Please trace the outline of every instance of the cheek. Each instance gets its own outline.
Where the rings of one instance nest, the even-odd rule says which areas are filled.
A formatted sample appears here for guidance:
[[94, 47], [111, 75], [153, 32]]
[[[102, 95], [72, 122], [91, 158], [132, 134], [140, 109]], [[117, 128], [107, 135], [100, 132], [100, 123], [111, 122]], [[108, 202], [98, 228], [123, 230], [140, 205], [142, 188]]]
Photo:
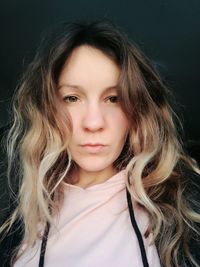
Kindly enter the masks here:
[[121, 136], [123, 137], [129, 130], [129, 122], [125, 115], [121, 112], [120, 112], [116, 114], [114, 114], [116, 115], [109, 118], [109, 123], [111, 126], [113, 130], [114, 131], [119, 135], [117, 136]]
[[81, 122], [80, 119], [80, 112], [77, 112], [75, 109], [74, 111], [70, 111], [69, 114], [70, 119], [72, 124], [72, 135], [73, 135], [79, 131]]

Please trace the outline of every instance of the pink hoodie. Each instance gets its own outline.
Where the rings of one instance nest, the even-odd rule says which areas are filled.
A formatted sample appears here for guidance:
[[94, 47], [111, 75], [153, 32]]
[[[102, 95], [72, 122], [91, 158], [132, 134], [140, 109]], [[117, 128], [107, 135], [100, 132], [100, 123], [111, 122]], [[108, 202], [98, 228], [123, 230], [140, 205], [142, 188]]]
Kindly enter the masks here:
[[[124, 180], [124, 170], [113, 176], [103, 183], [90, 186], [86, 189], [73, 185], [63, 183], [65, 190], [65, 199], [59, 217], [54, 218], [59, 232], [57, 232], [51, 227], [47, 243], [44, 266], [47, 267], [124, 267], [143, 267], [140, 249], [138, 241], [130, 219], [127, 202], [126, 193], [126, 188]], [[160, 267], [160, 262], [155, 245], [150, 245], [152, 234], [146, 240], [143, 235], [148, 224], [148, 217], [146, 212], [133, 202], [134, 211], [137, 223], [143, 238], [145, 248], [148, 261], [150, 267]], [[41, 241], [38, 241], [33, 249], [28, 249], [22, 257], [15, 263], [14, 267], [37, 267], [39, 263]]]

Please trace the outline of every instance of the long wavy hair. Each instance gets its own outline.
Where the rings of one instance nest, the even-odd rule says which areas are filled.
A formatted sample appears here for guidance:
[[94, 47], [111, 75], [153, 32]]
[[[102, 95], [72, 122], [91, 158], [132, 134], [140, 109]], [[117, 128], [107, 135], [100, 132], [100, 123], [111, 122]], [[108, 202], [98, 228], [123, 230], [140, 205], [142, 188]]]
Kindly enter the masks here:
[[[146, 209], [150, 217], [150, 226], [147, 230], [145, 236], [152, 230], [162, 265], [166, 267], [177, 266], [186, 266], [185, 258], [189, 259], [195, 266], [199, 266], [193, 258], [188, 246], [188, 240], [190, 236], [199, 233], [195, 223], [200, 223], [199, 204], [185, 193], [188, 184], [187, 175], [183, 170], [183, 166], [186, 166], [194, 172], [200, 174], [196, 161], [187, 155], [184, 151], [180, 135], [176, 128], [182, 126], [170, 103], [171, 94], [150, 62], [121, 29], [108, 20], [104, 19], [90, 22], [78, 21], [63, 24], [50, 33], [42, 41], [34, 58], [27, 68], [14, 95], [12, 123], [6, 139], [6, 144], [8, 159], [8, 168], [7, 175], [11, 189], [17, 204], [11, 215], [2, 226], [0, 231], [6, 234], [11, 228], [14, 222], [19, 219], [23, 221], [24, 229], [24, 237], [31, 247], [40, 236], [37, 225], [45, 225], [47, 221], [53, 226], [53, 214], [59, 211], [63, 198], [62, 183], [63, 179], [68, 179], [67, 175], [74, 166], [68, 147], [67, 131], [69, 138], [72, 132], [72, 124], [70, 119], [60, 107], [58, 101], [58, 79], [64, 64], [74, 49], [82, 45], [87, 45], [100, 50], [114, 61], [121, 69], [118, 89], [119, 102], [131, 125], [130, 131], [121, 153], [114, 164], [118, 171], [126, 169], [125, 182], [133, 200]], [[17, 174], [17, 181], [13, 181], [13, 168]], [[18, 194], [11, 186], [14, 182], [18, 188]], [[195, 186], [200, 186], [196, 181]]]

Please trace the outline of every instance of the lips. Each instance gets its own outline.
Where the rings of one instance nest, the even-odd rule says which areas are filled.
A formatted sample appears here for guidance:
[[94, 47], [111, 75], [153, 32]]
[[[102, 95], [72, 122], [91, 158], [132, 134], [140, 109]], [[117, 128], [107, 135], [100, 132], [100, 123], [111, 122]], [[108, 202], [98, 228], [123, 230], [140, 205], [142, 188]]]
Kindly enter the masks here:
[[81, 145], [82, 146], [106, 146], [104, 144], [98, 143], [88, 143]]
[[87, 144], [82, 145], [80, 146], [84, 149], [83, 150], [89, 153], [99, 153], [103, 151], [105, 148], [107, 146], [99, 143], [93, 144], [89, 143]]

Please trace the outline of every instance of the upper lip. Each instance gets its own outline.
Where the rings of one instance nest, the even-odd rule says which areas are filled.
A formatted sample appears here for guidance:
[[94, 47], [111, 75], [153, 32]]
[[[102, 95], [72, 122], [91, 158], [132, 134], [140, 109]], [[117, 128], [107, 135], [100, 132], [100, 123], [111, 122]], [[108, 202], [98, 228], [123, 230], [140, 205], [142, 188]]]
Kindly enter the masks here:
[[80, 145], [82, 146], [106, 146], [104, 144], [98, 143], [86, 143], [84, 144]]

